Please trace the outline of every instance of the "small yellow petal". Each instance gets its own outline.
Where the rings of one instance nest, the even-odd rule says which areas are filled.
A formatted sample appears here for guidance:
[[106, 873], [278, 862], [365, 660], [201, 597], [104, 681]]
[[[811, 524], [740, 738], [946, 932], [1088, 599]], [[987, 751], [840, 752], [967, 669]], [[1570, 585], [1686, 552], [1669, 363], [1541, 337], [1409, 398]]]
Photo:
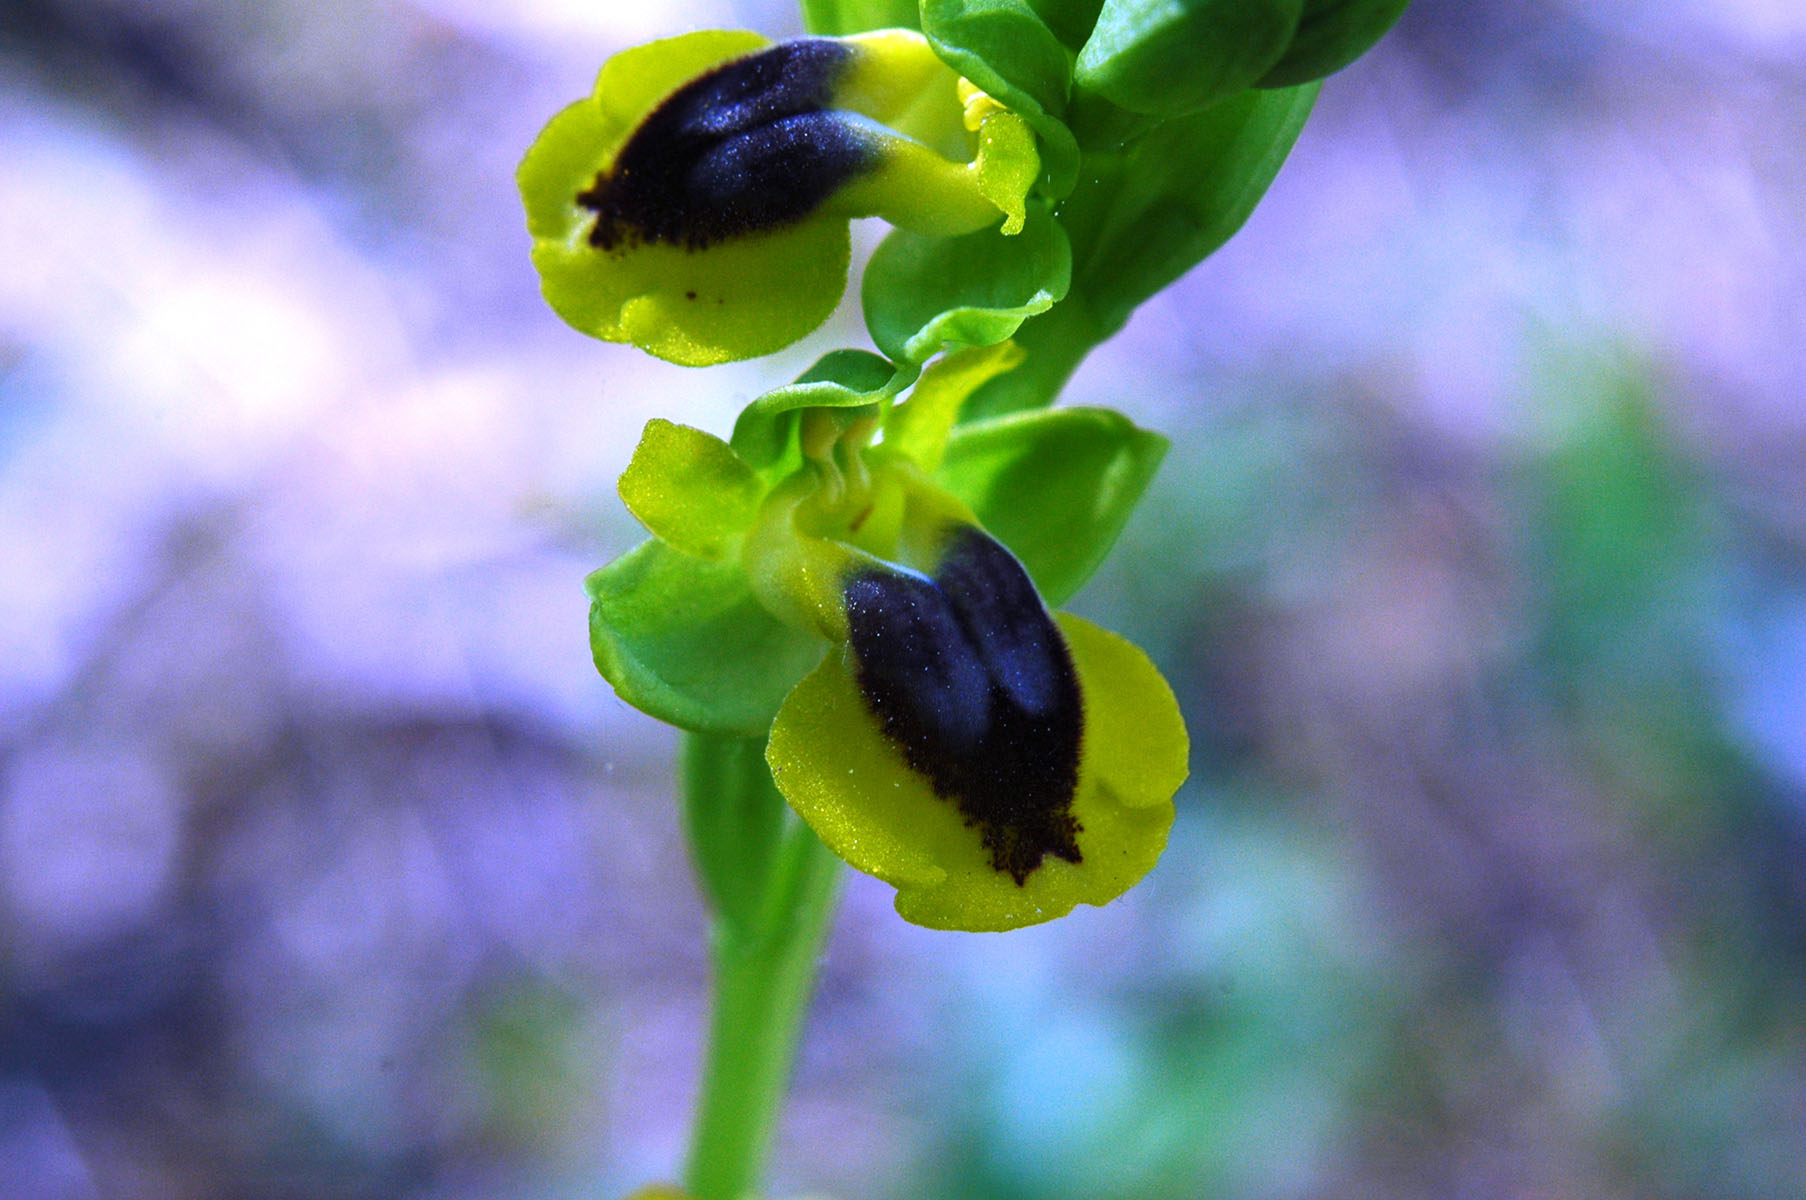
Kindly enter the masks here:
[[1007, 215], [1000, 232], [1011, 237], [1021, 232], [1026, 222], [1026, 199], [1040, 174], [1040, 161], [1033, 132], [1021, 117], [1010, 111], [999, 111], [984, 118], [979, 133], [977, 162], [979, 192]]

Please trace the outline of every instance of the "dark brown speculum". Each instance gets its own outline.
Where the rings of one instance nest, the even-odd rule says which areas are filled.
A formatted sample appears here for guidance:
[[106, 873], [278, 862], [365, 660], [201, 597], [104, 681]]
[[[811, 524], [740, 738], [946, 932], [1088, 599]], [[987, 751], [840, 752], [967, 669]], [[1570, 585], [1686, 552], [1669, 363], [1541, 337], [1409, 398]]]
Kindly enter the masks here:
[[853, 177], [871, 168], [880, 151], [877, 139], [831, 107], [833, 89], [851, 61], [853, 49], [830, 39], [804, 39], [780, 44], [723, 65], [687, 83], [661, 103], [629, 137], [612, 166], [576, 197], [576, 204], [597, 214], [588, 242], [605, 251], [646, 241], [700, 249], [716, 242], [795, 224], [816, 210], [827, 197]]
[[1080, 688], [1068, 647], [1023, 568], [1001, 545], [974, 528], [953, 535], [932, 577], [900, 571], [866, 571], [849, 579], [843, 590], [859, 689], [866, 706], [909, 764], [977, 830], [994, 868], [1022, 884], [1048, 854], [1077, 864], [1082, 858], [1076, 839], [1082, 829], [1071, 810], [1078, 782], [1084, 716]]

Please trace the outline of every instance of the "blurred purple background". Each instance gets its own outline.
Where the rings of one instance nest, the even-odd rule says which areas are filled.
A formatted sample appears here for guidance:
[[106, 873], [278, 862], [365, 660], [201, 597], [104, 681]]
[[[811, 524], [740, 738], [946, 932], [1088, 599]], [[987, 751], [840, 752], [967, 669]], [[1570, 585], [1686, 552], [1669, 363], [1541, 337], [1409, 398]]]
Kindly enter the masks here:
[[[1291, 161], [1245, 231], [1092, 357], [1066, 399], [1114, 406], [1175, 439], [1157, 489], [1078, 609], [1139, 639], [1175, 682], [1197, 744], [1171, 852], [1121, 903], [1010, 936], [939, 935], [899, 923], [882, 884], [850, 880], [777, 1156], [772, 1193], [867, 1198], [1746, 1198], [1806, 1196], [1806, 55], [1806, 8], [1789, 0], [1417, 4], [1377, 51], [1329, 82]], [[588, 662], [582, 575], [638, 540], [612, 489], [645, 419], [663, 414], [725, 434], [738, 407], [836, 345], [867, 345], [856, 311], [772, 361], [690, 372], [570, 332], [539, 301], [511, 169], [537, 128], [625, 44], [699, 26], [799, 31], [783, 3], [268, 3], [3, 0], [0, 25], [0, 1196], [38, 1198], [601, 1197], [678, 1171], [706, 1001], [702, 919], [671, 802], [672, 733], [619, 703]]]

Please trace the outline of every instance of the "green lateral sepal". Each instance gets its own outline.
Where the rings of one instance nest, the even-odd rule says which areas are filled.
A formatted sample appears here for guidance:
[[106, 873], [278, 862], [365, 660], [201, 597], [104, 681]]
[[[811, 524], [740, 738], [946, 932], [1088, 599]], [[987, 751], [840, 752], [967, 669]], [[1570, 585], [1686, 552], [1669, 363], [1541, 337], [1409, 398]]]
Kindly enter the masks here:
[[819, 661], [827, 643], [775, 618], [754, 598], [745, 573], [738, 562], [713, 562], [687, 555], [652, 539], [589, 576], [591, 649], [598, 669], [625, 702], [654, 717], [687, 730], [730, 736], [764, 736], [787, 692]]
[[656, 418], [648, 423], [629, 465], [619, 480], [618, 490], [627, 508], [655, 537], [687, 555], [722, 561], [736, 555], [740, 536], [753, 524], [766, 489], [756, 474], [726, 443], [703, 431]]

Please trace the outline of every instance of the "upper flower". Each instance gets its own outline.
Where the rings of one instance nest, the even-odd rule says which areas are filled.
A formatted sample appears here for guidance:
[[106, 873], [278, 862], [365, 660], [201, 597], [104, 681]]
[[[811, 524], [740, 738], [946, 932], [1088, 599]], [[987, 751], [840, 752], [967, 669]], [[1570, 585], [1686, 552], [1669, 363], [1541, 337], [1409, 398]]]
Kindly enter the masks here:
[[1040, 170], [1033, 135], [1020, 118], [958, 78], [914, 31], [887, 30], [844, 38], [811, 38], [775, 44], [752, 32], [703, 31], [622, 51], [603, 66], [592, 95], [557, 113], [529, 150], [517, 172], [544, 292], [551, 306], [574, 327], [609, 341], [630, 341], [677, 363], [701, 365], [771, 353], [825, 320], [844, 288], [849, 258], [848, 220], [873, 215], [919, 233], [966, 234], [1001, 222], [1008, 234], [1023, 228], [1026, 196]]
[[627, 700], [690, 729], [769, 734], [767, 759], [785, 799], [843, 859], [898, 887], [897, 911], [914, 922], [943, 928], [1008, 929], [1117, 897], [1154, 865], [1172, 820], [1171, 797], [1186, 773], [1186, 735], [1170, 690], [1139, 649], [1083, 620], [1050, 612], [1041, 596], [1070, 594], [1101, 558], [1156, 464], [1164, 443], [1101, 409], [1040, 412], [952, 428], [964, 398], [1020, 356], [1007, 344], [949, 355], [928, 368], [905, 403], [853, 386], [861, 359], [844, 357], [809, 381], [755, 400], [728, 443], [671, 422], [651, 422], [620, 487], [624, 500], [657, 539], [591, 576], [592, 626], [598, 665]]

